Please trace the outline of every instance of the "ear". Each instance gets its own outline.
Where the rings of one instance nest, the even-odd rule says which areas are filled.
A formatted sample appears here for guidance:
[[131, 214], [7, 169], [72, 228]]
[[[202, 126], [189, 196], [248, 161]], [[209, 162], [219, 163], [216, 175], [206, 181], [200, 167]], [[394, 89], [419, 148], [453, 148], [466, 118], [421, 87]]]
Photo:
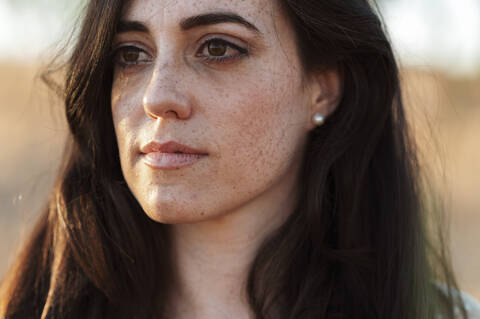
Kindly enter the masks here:
[[319, 113], [326, 119], [332, 114], [339, 105], [343, 92], [343, 76], [337, 68], [330, 69], [316, 72], [311, 75], [308, 80], [309, 92], [310, 105], [309, 116], [309, 130], [313, 130], [316, 127], [311, 119], [315, 113]]

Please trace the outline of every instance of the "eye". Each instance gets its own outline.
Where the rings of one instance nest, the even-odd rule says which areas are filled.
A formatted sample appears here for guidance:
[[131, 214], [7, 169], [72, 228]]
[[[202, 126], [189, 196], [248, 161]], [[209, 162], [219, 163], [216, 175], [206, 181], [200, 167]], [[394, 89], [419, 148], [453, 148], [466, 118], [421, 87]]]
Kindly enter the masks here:
[[152, 58], [145, 51], [138, 47], [130, 45], [126, 46], [120, 47], [114, 51], [113, 55], [114, 59], [114, 63], [124, 67], [130, 66], [137, 65], [141, 63], [150, 62]]
[[225, 55], [228, 49], [228, 47], [226, 44], [219, 41], [212, 41], [210, 42], [209, 42], [207, 47], [208, 49], [208, 53], [212, 55], [213, 56], [221, 56]]
[[243, 56], [248, 56], [248, 50], [241, 47], [237, 45], [223, 39], [217, 38], [213, 38], [205, 41], [200, 47], [199, 52], [196, 56], [202, 58], [205, 62], [210, 63], [224, 63], [232, 61], [239, 58]]

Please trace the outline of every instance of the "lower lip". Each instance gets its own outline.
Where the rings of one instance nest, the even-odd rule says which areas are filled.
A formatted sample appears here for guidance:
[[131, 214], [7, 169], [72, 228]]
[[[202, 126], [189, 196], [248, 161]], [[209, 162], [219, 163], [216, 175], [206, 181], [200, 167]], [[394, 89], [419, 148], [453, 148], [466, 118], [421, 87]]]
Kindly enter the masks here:
[[191, 165], [195, 163], [208, 155], [199, 154], [171, 153], [152, 152], [150, 153], [144, 154], [144, 163], [153, 168], [160, 169], [172, 170], [177, 169]]

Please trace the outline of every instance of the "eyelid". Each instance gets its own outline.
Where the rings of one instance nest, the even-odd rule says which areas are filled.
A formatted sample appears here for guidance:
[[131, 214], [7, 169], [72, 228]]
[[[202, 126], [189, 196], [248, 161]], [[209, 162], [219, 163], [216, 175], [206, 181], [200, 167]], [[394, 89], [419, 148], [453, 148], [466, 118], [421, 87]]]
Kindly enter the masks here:
[[208, 45], [213, 42], [217, 42], [222, 43], [226, 46], [240, 53], [238, 55], [248, 54], [248, 49], [246, 49], [235, 44], [229, 41], [223, 40], [225, 39], [219, 38], [213, 37], [213, 38], [206, 40], [201, 44], [199, 49], [198, 52], [203, 52]]
[[245, 41], [239, 39], [230, 35], [221, 33], [211, 33], [206, 35], [199, 41], [201, 46], [208, 42], [208, 41], [215, 40], [223, 41], [227, 43], [227, 44], [231, 44], [242, 49], [248, 50], [250, 49], [250, 45]]
[[[251, 47], [248, 42], [242, 41], [234, 37], [227, 35], [223, 34], [213, 33], [206, 36], [202, 38], [201, 43], [194, 56], [203, 60], [208, 64], [213, 63], [217, 63], [221, 64], [225, 63], [229, 61], [232, 62], [242, 57], [246, 57], [250, 56], [250, 51]], [[233, 49], [237, 53], [221, 56], [215, 56], [208, 54], [203, 54], [208, 45], [213, 42], [223, 43], [227, 48]], [[237, 44], [241, 41], [244, 44]]]
[[[153, 61], [153, 57], [145, 50], [137, 45], [129, 44], [123, 44], [117, 46], [112, 52], [111, 58], [114, 64], [122, 67], [123, 68], [133, 67], [142, 65], [150, 63]], [[138, 52], [138, 60], [132, 62], [124, 61], [124, 58], [122, 54], [124, 50], [133, 50]]]
[[148, 48], [147, 48], [142, 44], [138, 42], [135, 41], [131, 42], [122, 42], [114, 45], [112, 51], [113, 56], [115, 54], [120, 50], [124, 48], [133, 47], [138, 49], [146, 53], [150, 56], [153, 57], [153, 56]]

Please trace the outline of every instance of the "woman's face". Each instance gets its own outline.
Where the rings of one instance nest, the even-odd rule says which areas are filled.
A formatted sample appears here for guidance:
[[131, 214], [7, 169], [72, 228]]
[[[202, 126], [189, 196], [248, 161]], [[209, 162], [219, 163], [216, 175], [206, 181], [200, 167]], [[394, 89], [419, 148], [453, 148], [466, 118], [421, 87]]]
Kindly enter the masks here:
[[[309, 87], [302, 85], [303, 76], [296, 48], [295, 36], [277, 1], [265, 0], [134, 0], [125, 9], [119, 31], [114, 42], [115, 66], [111, 105], [123, 174], [130, 189], [148, 216], [154, 220], [165, 223], [182, 223], [203, 221], [228, 214], [258, 198], [280, 183], [292, 183], [302, 160], [307, 133], [312, 128]], [[175, 152], [179, 149], [161, 149], [158, 145], [172, 141], [185, 145], [209, 155], [166, 154], [161, 152]]]

